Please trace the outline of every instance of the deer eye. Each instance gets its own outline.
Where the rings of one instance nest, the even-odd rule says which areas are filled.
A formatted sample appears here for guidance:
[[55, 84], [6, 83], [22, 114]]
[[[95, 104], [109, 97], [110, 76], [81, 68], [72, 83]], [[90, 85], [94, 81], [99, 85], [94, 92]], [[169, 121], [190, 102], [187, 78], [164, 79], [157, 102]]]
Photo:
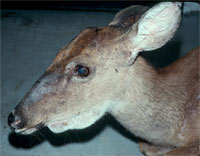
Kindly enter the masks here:
[[85, 66], [81, 65], [77, 65], [75, 70], [75, 74], [76, 73], [80, 76], [85, 77], [89, 75], [89, 68]]

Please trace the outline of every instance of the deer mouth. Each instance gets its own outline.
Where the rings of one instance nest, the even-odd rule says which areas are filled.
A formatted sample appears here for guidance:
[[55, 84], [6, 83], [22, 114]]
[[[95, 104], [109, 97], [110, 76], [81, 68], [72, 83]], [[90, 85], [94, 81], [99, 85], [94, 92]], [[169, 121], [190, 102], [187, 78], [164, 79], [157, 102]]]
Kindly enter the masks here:
[[15, 133], [17, 133], [27, 135], [31, 134], [43, 128], [44, 126], [44, 125], [42, 122], [34, 126], [28, 127], [17, 129], [18, 128], [14, 129]]
[[27, 135], [32, 133], [38, 130], [35, 128], [24, 128], [22, 129], [16, 129], [14, 130], [16, 134], [17, 133]]
[[42, 121], [41, 122], [39, 121], [35, 124], [28, 123], [27, 121], [28, 121], [24, 115], [24, 113], [18, 110], [19, 111], [14, 110], [16, 111], [11, 112], [8, 117], [8, 124], [9, 126], [14, 132], [22, 134], [30, 134], [44, 127], [44, 125]]

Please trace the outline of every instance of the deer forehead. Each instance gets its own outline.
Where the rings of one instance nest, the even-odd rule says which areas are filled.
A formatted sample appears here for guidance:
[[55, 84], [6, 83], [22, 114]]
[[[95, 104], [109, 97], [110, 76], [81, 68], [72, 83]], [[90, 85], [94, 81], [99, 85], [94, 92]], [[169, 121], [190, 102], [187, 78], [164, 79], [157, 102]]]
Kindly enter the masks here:
[[[105, 48], [109, 46], [113, 47], [114, 46], [113, 42], [120, 36], [121, 32], [117, 28], [108, 26], [110, 27], [94, 28], [88, 28], [84, 30], [74, 39], [72, 41], [69, 45], [67, 45], [60, 50], [57, 54], [53, 62], [46, 71], [58, 71], [58, 67], [60, 72], [64, 72], [66, 65], [70, 63], [75, 57], [81, 57], [81, 59], [88, 58], [89, 58], [88, 61], [91, 60], [95, 59], [95, 56], [104, 55]], [[108, 51], [111, 52], [109, 48], [108, 47]]]

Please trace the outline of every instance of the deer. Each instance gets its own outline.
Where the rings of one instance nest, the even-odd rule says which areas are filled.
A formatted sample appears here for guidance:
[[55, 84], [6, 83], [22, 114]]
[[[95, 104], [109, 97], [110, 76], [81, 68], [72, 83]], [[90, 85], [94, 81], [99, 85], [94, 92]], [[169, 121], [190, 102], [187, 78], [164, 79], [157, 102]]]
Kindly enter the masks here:
[[57, 54], [51, 65], [46, 69], [44, 74], [38, 79], [20, 102], [8, 116], [8, 124], [14, 132], [26, 135], [31, 134], [43, 127], [48, 127], [53, 133], [60, 133], [68, 130], [77, 129], [84, 129], [94, 124], [106, 114], [111, 114], [120, 124], [137, 137], [142, 139], [139, 145], [141, 152], [148, 156], [172, 156], [176, 155], [187, 156], [196, 156], [200, 154], [200, 124], [199, 120], [200, 116], [199, 91], [199, 54], [200, 48], [193, 49], [188, 53], [167, 66], [162, 68], [157, 68], [150, 64], [140, 53], [154, 50], [162, 47], [173, 37], [181, 22], [181, 2], [161, 2], [150, 8], [145, 6], [137, 5], [131, 6], [118, 12], [114, 18], [107, 26], [99, 27], [90, 27], [85, 29], [69, 44], [62, 48]]

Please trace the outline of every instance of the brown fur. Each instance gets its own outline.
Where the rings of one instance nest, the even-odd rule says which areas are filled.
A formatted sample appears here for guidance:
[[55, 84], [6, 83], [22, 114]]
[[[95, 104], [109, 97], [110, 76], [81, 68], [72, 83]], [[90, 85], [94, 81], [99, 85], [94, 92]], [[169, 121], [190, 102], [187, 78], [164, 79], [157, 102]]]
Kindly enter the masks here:
[[[71, 43], [60, 50], [56, 56], [52, 64], [47, 70], [47, 72], [63, 72], [65, 69], [65, 67], [74, 57], [79, 56], [82, 54], [88, 56], [92, 56], [93, 54], [92, 48], [93, 49], [97, 47], [97, 46], [102, 47], [111, 43], [116, 37], [117, 39], [119, 35], [120, 37], [121, 31], [120, 33], [119, 29], [112, 27], [103, 27], [101, 28], [90, 28], [86, 29], [79, 34]], [[91, 49], [86, 53], [85, 49]], [[60, 69], [59, 70], [59, 71], [56, 70]]]
[[[179, 112], [174, 112], [175, 116], [171, 116], [171, 119], [179, 118], [174, 126], [176, 129], [176, 133], [172, 137], [170, 141], [172, 149], [175, 147], [179, 147], [174, 152], [170, 152], [168, 155], [195, 155], [200, 152], [199, 150], [200, 146], [199, 144], [200, 138], [199, 134], [200, 126], [199, 120], [200, 116], [199, 93], [199, 73], [196, 71], [199, 71], [199, 48], [195, 48], [189, 53], [185, 56], [179, 59], [166, 68], [160, 69], [155, 70], [154, 75], [156, 79], [151, 79], [152, 83], [157, 84], [153, 91], [157, 101], [159, 98], [165, 96], [165, 103], [172, 104], [171, 108]], [[166, 151], [167, 147], [162, 149], [158, 146], [154, 146], [152, 149], [152, 145], [146, 145], [141, 144], [140, 150], [149, 155], [155, 155], [155, 153], [162, 153], [161, 150]], [[142, 62], [142, 65], [145, 70], [149, 69], [144, 66], [145, 62]], [[162, 114], [165, 109], [160, 107]], [[175, 103], [170, 100], [175, 100]], [[156, 118], [152, 120], [157, 120]], [[168, 118], [170, 123], [170, 118]], [[165, 128], [170, 128], [169, 126]], [[179, 113], [179, 117], [177, 116]], [[156, 80], [156, 82], [153, 81]]]

